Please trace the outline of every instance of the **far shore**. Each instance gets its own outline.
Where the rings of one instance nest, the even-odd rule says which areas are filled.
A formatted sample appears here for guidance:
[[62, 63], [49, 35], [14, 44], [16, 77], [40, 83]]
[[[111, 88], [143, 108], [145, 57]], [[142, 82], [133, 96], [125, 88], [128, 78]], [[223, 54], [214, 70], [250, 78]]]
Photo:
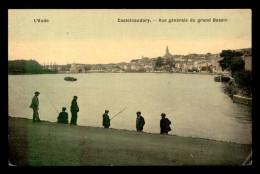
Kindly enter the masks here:
[[225, 166], [241, 166], [251, 151], [251, 145], [231, 143], [204, 139], [199, 138], [183, 137], [172, 135], [166, 135], [147, 133], [143, 133], [134, 131], [111, 129], [107, 129], [95, 127], [81, 126], [73, 126], [65, 124], [54, 123], [46, 121], [38, 123], [33, 123], [31, 119], [17, 118], [8, 116], [8, 123], [9, 157], [9, 165], [24, 166], [126, 166], [187, 166], [214, 166], [218, 165]]
[[50, 73], [40, 73], [36, 74], [32, 73], [28, 73], [24, 74], [20, 73], [8, 73], [8, 75], [38, 75], [42, 74], [40, 75], [49, 74], [84, 74], [101, 73], [105, 73], [109, 74], [114, 73], [120, 74], [119, 73], [125, 74], [123, 73], [138, 73], [142, 74], [147, 73], [153, 73], [170, 74], [191, 74], [208, 75], [219, 75], [219, 73], [215, 72], [217, 73], [213, 73], [199, 72], [201, 73], [197, 72], [100, 72], [96, 71], [94, 72], [90, 72], [78, 73], [66, 72]]

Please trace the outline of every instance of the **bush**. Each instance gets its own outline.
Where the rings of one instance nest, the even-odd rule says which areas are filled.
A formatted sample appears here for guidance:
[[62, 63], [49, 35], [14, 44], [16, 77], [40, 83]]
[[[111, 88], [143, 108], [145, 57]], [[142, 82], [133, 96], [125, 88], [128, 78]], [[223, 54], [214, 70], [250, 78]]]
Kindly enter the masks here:
[[243, 61], [242, 57], [233, 57], [231, 60], [230, 69], [232, 73], [232, 77], [233, 76], [235, 72], [240, 71], [244, 69], [244, 64], [245, 66], [244, 59]]
[[238, 87], [243, 89], [247, 95], [250, 95], [252, 92], [252, 72], [247, 70], [241, 70], [239, 71], [238, 71], [234, 73], [234, 77], [235, 81], [238, 86]]
[[228, 84], [224, 90], [232, 99], [233, 95], [236, 95], [238, 92], [236, 89], [229, 85]]

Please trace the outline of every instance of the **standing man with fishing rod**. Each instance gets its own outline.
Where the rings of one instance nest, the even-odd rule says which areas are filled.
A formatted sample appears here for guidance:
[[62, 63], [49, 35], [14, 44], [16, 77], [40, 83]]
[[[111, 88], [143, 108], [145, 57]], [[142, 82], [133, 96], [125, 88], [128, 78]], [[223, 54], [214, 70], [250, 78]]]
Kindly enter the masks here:
[[39, 101], [38, 97], [40, 93], [41, 92], [36, 91], [35, 94], [35, 95], [32, 99], [32, 104], [31, 102], [30, 108], [34, 109], [33, 110], [33, 122], [38, 121], [36, 122], [40, 122], [41, 121], [39, 117], [39, 111], [38, 113], [39, 107]]
[[125, 108], [119, 112], [110, 119], [108, 115], [108, 112], [110, 111], [106, 110], [105, 109], [105, 113], [103, 115], [103, 124], [104, 128], [109, 128], [110, 126], [110, 121], [124, 111], [127, 107]]
[[108, 115], [108, 112], [110, 111], [106, 110], [105, 109], [105, 113], [103, 115], [103, 124], [104, 128], [109, 128], [110, 126], [110, 119]]
[[74, 95], [71, 105], [71, 113], [72, 115], [70, 124], [73, 125], [77, 125], [77, 112], [79, 112], [79, 108], [77, 102], [77, 98], [79, 97], [75, 96]]

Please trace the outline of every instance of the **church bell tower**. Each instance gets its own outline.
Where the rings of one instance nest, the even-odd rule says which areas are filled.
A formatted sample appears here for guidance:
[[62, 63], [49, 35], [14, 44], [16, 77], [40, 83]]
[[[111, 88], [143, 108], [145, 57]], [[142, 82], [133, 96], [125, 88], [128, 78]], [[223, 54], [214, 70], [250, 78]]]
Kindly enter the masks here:
[[165, 55], [164, 56], [165, 58], [169, 58], [172, 57], [172, 56], [169, 51], [168, 46], [167, 46]]

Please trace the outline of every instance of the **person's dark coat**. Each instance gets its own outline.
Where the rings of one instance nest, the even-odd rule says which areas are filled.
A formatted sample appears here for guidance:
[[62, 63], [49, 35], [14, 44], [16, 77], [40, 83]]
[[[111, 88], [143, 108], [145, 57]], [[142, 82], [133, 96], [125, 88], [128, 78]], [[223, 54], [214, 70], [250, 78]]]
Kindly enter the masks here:
[[56, 122], [61, 123], [69, 124], [68, 123], [68, 113], [63, 111], [64, 112], [60, 112], [58, 118], [57, 116], [58, 121]]
[[35, 95], [32, 99], [32, 101], [30, 107], [30, 108], [37, 109], [38, 111], [39, 105], [39, 100], [37, 96]]
[[71, 112], [79, 112], [79, 109], [76, 99], [73, 99], [71, 105]]
[[39, 117], [39, 111], [38, 113], [39, 107], [39, 100], [37, 96], [35, 95], [32, 99], [32, 101], [30, 107], [31, 108], [33, 109], [33, 122], [37, 121], [41, 121]]
[[77, 119], [78, 115], [77, 117], [77, 112], [79, 112], [79, 109], [76, 99], [73, 99], [71, 105], [70, 109], [71, 107], [71, 112], [72, 116], [71, 119], [70, 124], [75, 125], [77, 125]]
[[171, 132], [171, 130], [170, 126], [171, 122], [168, 118], [162, 118], [160, 121], [161, 134], [166, 133], [168, 133], [170, 130]]
[[144, 124], [145, 126], [145, 121], [143, 117], [142, 116], [138, 116], [140, 117], [137, 117], [136, 122], [136, 127], [137, 131], [142, 131], [143, 129]]
[[103, 125], [105, 128], [109, 128], [110, 126], [110, 119], [107, 113], [104, 113], [103, 116]]

